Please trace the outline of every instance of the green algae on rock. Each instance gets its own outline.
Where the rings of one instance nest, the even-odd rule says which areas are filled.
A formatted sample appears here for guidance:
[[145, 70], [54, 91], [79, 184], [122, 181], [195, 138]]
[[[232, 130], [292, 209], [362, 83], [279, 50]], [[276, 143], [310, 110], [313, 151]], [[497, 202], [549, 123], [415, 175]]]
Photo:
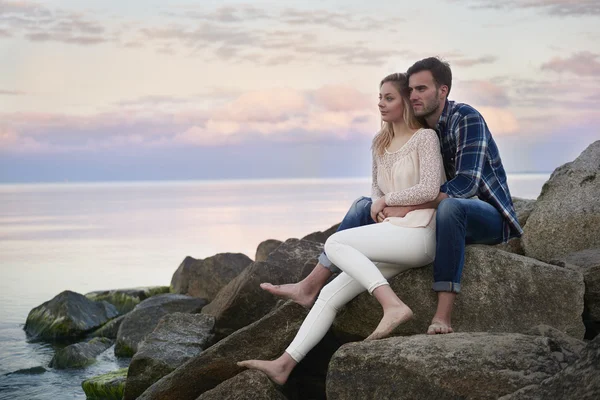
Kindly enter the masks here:
[[95, 301], [106, 301], [116, 307], [120, 314], [124, 314], [133, 310], [137, 304], [146, 299], [159, 294], [170, 293], [170, 287], [166, 286], [159, 286], [155, 287], [145, 287], [122, 289], [89, 292], [85, 296], [89, 299]]
[[124, 368], [122, 369], [88, 379], [82, 382], [82, 387], [86, 395], [88, 400], [121, 400], [123, 397], [128, 368]]

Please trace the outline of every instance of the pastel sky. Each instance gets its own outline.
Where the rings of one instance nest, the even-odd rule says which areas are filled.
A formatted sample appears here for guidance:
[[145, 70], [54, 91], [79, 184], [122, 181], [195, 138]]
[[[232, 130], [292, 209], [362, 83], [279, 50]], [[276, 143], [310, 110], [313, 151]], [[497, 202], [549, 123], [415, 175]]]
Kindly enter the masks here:
[[451, 99], [472, 104], [485, 116], [499, 147], [508, 172], [547, 172], [572, 159], [600, 135], [600, 2], [596, 0], [461, 0], [377, 1], [352, 0], [254, 1], [61, 0], [27, 1], [0, 1], [0, 182], [29, 182], [176, 179], [210, 179], [366, 176], [370, 175], [370, 142], [379, 125], [377, 107], [378, 83], [386, 74], [405, 70], [415, 61], [435, 54], [451, 63], [454, 77]]

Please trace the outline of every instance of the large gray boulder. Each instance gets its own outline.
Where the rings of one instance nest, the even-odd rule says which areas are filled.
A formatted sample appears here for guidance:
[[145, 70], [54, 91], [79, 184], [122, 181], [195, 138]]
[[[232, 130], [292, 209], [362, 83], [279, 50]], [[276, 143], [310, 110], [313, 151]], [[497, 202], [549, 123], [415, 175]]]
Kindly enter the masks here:
[[509, 333], [480, 333], [457, 333], [446, 335], [417, 335], [409, 337], [396, 337], [383, 340], [346, 344], [335, 353], [330, 363], [327, 378], [327, 399], [476, 399], [495, 399], [527, 385], [538, 383], [564, 369], [565, 359], [576, 360], [578, 356], [560, 347], [560, 343], [546, 337]]
[[81, 368], [91, 365], [96, 362], [96, 357], [113, 345], [113, 341], [107, 338], [94, 338], [88, 342], [76, 343], [56, 351], [51, 361], [49, 366], [56, 369]]
[[207, 302], [206, 300], [178, 294], [163, 294], [155, 296], [143, 301], [134, 308], [125, 318], [119, 327], [115, 349], [115, 355], [119, 356], [128, 357], [133, 356], [138, 350], [139, 344], [155, 329], [159, 322], [165, 315], [176, 312], [191, 313], [199, 313]]
[[200, 395], [196, 400], [287, 400], [287, 398], [269, 379], [265, 374], [255, 370], [249, 370], [240, 373], [234, 377], [220, 384], [214, 388]]
[[255, 256], [255, 262], [260, 262], [264, 261], [268, 258], [269, 254], [279, 247], [282, 243], [281, 241], [273, 239], [269, 239], [260, 243], [257, 248]]
[[125, 314], [132, 310], [137, 304], [146, 299], [155, 295], [169, 293], [170, 288], [167, 286], [159, 286], [155, 287], [145, 287], [99, 291], [90, 292], [85, 295], [88, 299], [95, 301], [106, 301], [116, 307], [120, 314]]
[[596, 400], [600, 398], [600, 336], [598, 336], [586, 346], [584, 350], [579, 354], [579, 359], [553, 376], [544, 380], [540, 383], [527, 386], [507, 396], [501, 397], [501, 400], [527, 400], [550, 399], [573, 400]]
[[168, 375], [164, 377], [147, 389], [138, 399], [143, 400], [194, 400], [203, 393], [213, 388], [244, 370], [235, 363], [248, 359], [272, 359], [280, 355], [292, 340], [306, 315], [307, 310], [292, 302], [287, 302], [281, 307], [273, 311], [258, 321], [237, 331], [209, 348], [187, 362]]
[[[473, 245], [467, 246], [462, 281], [462, 291], [456, 298], [452, 324], [455, 332], [524, 332], [534, 326], [542, 324], [552, 326], [578, 339], [584, 338], [584, 327], [581, 319], [584, 291], [583, 276], [575, 271], [547, 264], [533, 259], [502, 251], [490, 246]], [[407, 271], [391, 279], [390, 283], [395, 292], [414, 311], [414, 318], [396, 329], [395, 333], [408, 335], [425, 333], [438, 303], [436, 295], [431, 289], [433, 273], [432, 265]], [[364, 292], [343, 309], [334, 322], [334, 331], [341, 339], [362, 339], [374, 330], [382, 316], [381, 307], [373, 297]]]
[[134, 400], [155, 382], [175, 369], [191, 358], [199, 354], [211, 344], [213, 338], [212, 331], [214, 327], [214, 318], [200, 314], [173, 313], [164, 316], [154, 330], [141, 344], [138, 351], [133, 357], [129, 367], [125, 391], [124, 400]]
[[221, 290], [212, 302], [203, 309], [202, 313], [215, 317], [216, 321], [215, 331], [218, 340], [266, 315], [277, 303], [278, 299], [271, 294], [261, 289], [259, 285], [263, 282], [269, 282], [273, 284], [284, 284], [296, 282], [301, 279], [316, 265], [317, 259], [322, 250], [322, 245], [314, 242], [294, 239], [289, 239], [274, 251], [270, 253], [266, 261], [253, 263]]
[[583, 151], [577, 159], [556, 169], [544, 186], [524, 229], [524, 234], [522, 240], [526, 255], [546, 262], [580, 250], [600, 247], [600, 141], [596, 141]]
[[569, 254], [559, 260], [554, 260], [550, 262], [564, 267], [569, 266], [577, 266], [576, 270], [578, 270], [583, 274], [585, 285], [585, 304], [591, 319], [595, 321], [600, 321], [600, 248], [589, 249]]
[[80, 337], [99, 327], [119, 314], [117, 310], [113, 305], [106, 302], [95, 302], [78, 293], [70, 291], [64, 291], [48, 301], [30, 311], [24, 329], [30, 337], [50, 340], [71, 339]]
[[252, 263], [251, 259], [245, 255], [240, 253], [225, 253], [198, 260], [188, 256], [184, 260], [174, 274], [171, 281], [171, 285], [173, 292], [206, 299], [211, 302], [218, 292], [227, 284], [242, 272], [246, 267]]

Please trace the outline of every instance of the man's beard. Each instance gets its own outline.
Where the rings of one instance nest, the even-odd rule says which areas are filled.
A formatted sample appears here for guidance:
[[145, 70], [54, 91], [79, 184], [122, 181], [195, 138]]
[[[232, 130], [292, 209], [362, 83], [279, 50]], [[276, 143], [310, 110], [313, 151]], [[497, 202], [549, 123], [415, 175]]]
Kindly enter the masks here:
[[426, 118], [435, 113], [439, 107], [440, 103], [439, 99], [438, 98], [438, 90], [436, 90], [435, 97], [435, 102], [433, 102], [426, 107], [424, 103], [424, 108], [419, 112], [414, 112], [415, 116], [418, 117], [422, 118]]

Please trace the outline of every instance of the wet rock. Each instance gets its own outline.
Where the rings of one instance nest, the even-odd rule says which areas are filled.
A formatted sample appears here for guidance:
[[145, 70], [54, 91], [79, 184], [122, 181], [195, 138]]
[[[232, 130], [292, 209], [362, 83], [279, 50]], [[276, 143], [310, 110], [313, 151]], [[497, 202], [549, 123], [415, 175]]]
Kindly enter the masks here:
[[82, 386], [88, 400], [121, 400], [123, 397], [127, 372], [127, 367], [119, 370], [91, 378], [83, 381]]
[[94, 338], [88, 342], [76, 343], [59, 350], [55, 354], [52, 359], [49, 366], [56, 369], [81, 368], [88, 366], [96, 362], [96, 357], [113, 345], [113, 341], [106, 338]]
[[138, 304], [142, 301], [155, 295], [169, 293], [170, 288], [167, 286], [160, 286], [156, 287], [146, 287], [100, 291], [91, 292], [85, 295], [89, 299], [95, 301], [106, 301], [116, 307], [120, 314], [125, 314], [132, 310]]
[[155, 296], [143, 301], [132, 311], [126, 315], [118, 330], [117, 339], [115, 347], [115, 355], [127, 357], [132, 356], [137, 352], [139, 344], [154, 330], [161, 319], [167, 314], [176, 312], [191, 313], [199, 313], [207, 301], [189, 296], [177, 294], [163, 294]]
[[203, 393], [214, 388], [221, 383], [242, 372], [243, 368], [237, 366], [236, 362], [248, 359], [272, 359], [280, 355], [291, 342], [307, 313], [307, 310], [292, 302], [288, 302], [283, 306], [273, 311], [258, 321], [237, 331], [209, 348], [154, 384], [137, 399], [142, 400], [194, 400]]
[[121, 324], [125, 317], [125, 315], [122, 315], [109, 321], [96, 330], [89, 334], [89, 337], [105, 337], [111, 339], [117, 339], [118, 330]]
[[135, 399], [154, 383], [177, 368], [189, 359], [198, 355], [211, 344], [213, 338], [214, 318], [200, 314], [173, 313], [164, 316], [151, 334], [147, 336], [140, 346], [138, 352], [134, 355], [129, 367], [124, 400]]
[[106, 302], [94, 302], [82, 295], [71, 291], [64, 291], [55, 297], [30, 311], [24, 329], [33, 338], [37, 338], [51, 340], [72, 339], [80, 337], [99, 327], [112, 318], [117, 316], [118, 312], [114, 306]]

